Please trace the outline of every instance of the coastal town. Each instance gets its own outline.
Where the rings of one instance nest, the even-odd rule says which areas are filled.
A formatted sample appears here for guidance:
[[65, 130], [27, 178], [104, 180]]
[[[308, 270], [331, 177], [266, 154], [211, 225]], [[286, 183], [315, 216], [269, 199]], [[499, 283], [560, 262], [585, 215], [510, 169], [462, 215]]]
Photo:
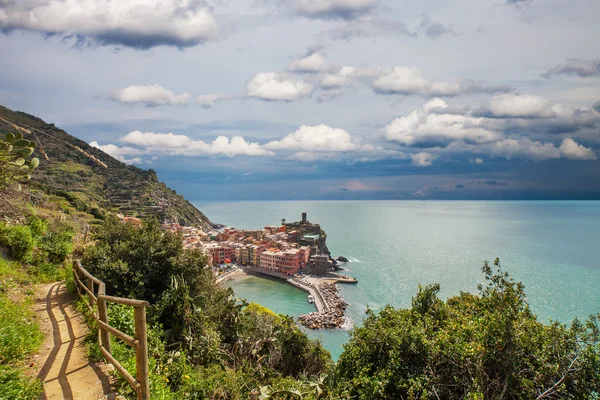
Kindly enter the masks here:
[[306, 213], [302, 213], [301, 221], [289, 223], [282, 219], [281, 225], [266, 226], [262, 229], [254, 230], [244, 230], [228, 227], [223, 227], [208, 232], [194, 226], [183, 226], [176, 222], [165, 220], [162, 225], [163, 229], [183, 234], [184, 248], [202, 250], [208, 258], [219, 283], [240, 274], [265, 275], [282, 280], [308, 293], [308, 301], [315, 304], [317, 311], [300, 317], [299, 322], [311, 329], [324, 329], [340, 327], [345, 323], [344, 315], [347, 304], [339, 295], [336, 283], [356, 283], [356, 279], [337, 273], [342, 257], [337, 260], [332, 258], [326, 244], [326, 235], [319, 224], [308, 221]]

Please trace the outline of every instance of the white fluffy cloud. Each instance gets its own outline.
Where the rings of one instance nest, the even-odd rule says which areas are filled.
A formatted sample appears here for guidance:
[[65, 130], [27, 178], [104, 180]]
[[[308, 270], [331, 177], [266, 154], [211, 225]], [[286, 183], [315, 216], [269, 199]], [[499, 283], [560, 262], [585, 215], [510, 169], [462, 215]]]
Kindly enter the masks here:
[[48, 0], [3, 1], [0, 10], [0, 29], [8, 31], [13, 30], [29, 30], [46, 34], [71, 35], [84, 38], [98, 44], [119, 45], [145, 49], [162, 45], [170, 45], [178, 47], [185, 47], [197, 45], [213, 38], [217, 35], [217, 25], [209, 7], [203, 1], [189, 0]]
[[131, 158], [126, 158], [129, 156], [141, 155], [144, 152], [142, 150], [130, 147], [119, 147], [113, 144], [101, 145], [98, 144], [97, 141], [94, 141], [88, 144], [91, 146], [99, 149], [118, 160], [127, 164], [139, 164], [143, 162], [142, 158], [137, 157]]
[[159, 85], [133, 85], [122, 89], [118, 89], [113, 91], [111, 98], [122, 103], [135, 104], [143, 104], [147, 106], [172, 105], [184, 105], [188, 103], [190, 96], [188, 93], [176, 94], [171, 91], [166, 89]]
[[493, 144], [491, 148], [492, 153], [509, 159], [514, 158], [527, 158], [539, 161], [551, 159], [559, 159], [561, 155], [560, 152], [553, 143], [549, 142], [533, 141], [527, 138], [523, 138], [515, 139], [512, 138], [499, 141]]
[[471, 144], [489, 143], [501, 139], [500, 135], [483, 124], [483, 118], [474, 118], [470, 116], [452, 113], [448, 105], [442, 99], [431, 99], [419, 110], [414, 111], [404, 117], [397, 118], [384, 127], [383, 132], [385, 138], [410, 147], [446, 147], [450, 144], [456, 142]]
[[[527, 158], [535, 160], [543, 160], [564, 158], [575, 160], [594, 160], [598, 158], [593, 150], [578, 143], [570, 137], [565, 137], [558, 148], [549, 135], [561, 130], [575, 131], [588, 128], [600, 122], [590, 116], [593, 111], [569, 109], [553, 104], [542, 98], [522, 95], [516, 96], [498, 96], [481, 109], [475, 110], [451, 108], [442, 99], [433, 99], [424, 104], [420, 109], [412, 112], [406, 116], [395, 119], [381, 130], [385, 138], [407, 147], [422, 148], [434, 148], [438, 151], [466, 152], [499, 156], [509, 159], [514, 158]], [[543, 138], [535, 139], [529, 136], [532, 130]], [[476, 158], [470, 162], [483, 163], [482, 159]]]
[[562, 157], [569, 159], [576, 160], [595, 160], [599, 157], [590, 149], [583, 146], [577, 143], [571, 138], [564, 138], [559, 148], [560, 153]]
[[488, 104], [485, 105], [477, 112], [488, 117], [511, 118], [550, 118], [558, 116], [552, 103], [548, 100], [542, 97], [538, 96], [523, 94], [501, 94], [493, 97]]
[[335, 128], [323, 124], [316, 126], [300, 126], [295, 132], [291, 133], [279, 141], [274, 141], [267, 143], [264, 147], [271, 150], [288, 150], [318, 152], [345, 152], [358, 150], [358, 146], [353, 142], [350, 134], [343, 129]]
[[279, 101], [290, 102], [309, 97], [313, 91], [313, 86], [303, 81], [294, 79], [283, 74], [272, 72], [263, 72], [255, 75], [247, 84], [246, 89], [246, 93], [248, 97], [255, 98], [267, 101]]
[[431, 166], [434, 160], [438, 158], [438, 156], [430, 153], [424, 152], [420, 152], [412, 155], [411, 154], [412, 164], [419, 167], [427, 167]]
[[479, 82], [471, 81], [431, 81], [423, 77], [420, 69], [413, 67], [399, 66], [392, 69], [385, 69], [381, 70], [376, 78], [372, 83], [372, 88], [377, 94], [418, 95], [425, 97], [452, 97], [465, 94], [480, 93], [491, 93], [506, 92], [512, 90], [506, 86], [488, 86]]
[[298, 14], [312, 18], [325, 19], [339, 18], [344, 19], [354, 19], [369, 12], [378, 5], [378, 0], [291, 0], [293, 11]]
[[198, 155], [215, 155], [234, 156], [238, 155], [255, 156], [262, 156], [273, 155], [273, 153], [263, 148], [257, 143], [250, 143], [245, 141], [243, 137], [235, 136], [230, 139], [224, 136], [220, 136], [210, 143], [207, 143], [201, 140], [194, 140], [187, 136], [170, 133], [165, 134], [161, 133], [134, 131], [120, 139], [120, 142], [142, 148], [148, 153], [191, 156]]
[[330, 67], [327, 66], [324, 58], [322, 54], [318, 52], [315, 52], [304, 57], [293, 61], [290, 67], [290, 70], [297, 73], [318, 73], [327, 71]]

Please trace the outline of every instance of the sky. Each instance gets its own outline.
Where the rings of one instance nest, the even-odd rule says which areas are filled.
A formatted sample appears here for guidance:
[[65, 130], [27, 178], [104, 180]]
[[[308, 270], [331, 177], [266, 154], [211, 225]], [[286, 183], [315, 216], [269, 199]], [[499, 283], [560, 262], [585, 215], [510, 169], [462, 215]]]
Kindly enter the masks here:
[[600, 3], [596, 0], [484, 0], [473, 1], [375, 0], [0, 0], [0, 104], [41, 117], [126, 163], [157, 171], [159, 178], [192, 201], [338, 199], [600, 199]]

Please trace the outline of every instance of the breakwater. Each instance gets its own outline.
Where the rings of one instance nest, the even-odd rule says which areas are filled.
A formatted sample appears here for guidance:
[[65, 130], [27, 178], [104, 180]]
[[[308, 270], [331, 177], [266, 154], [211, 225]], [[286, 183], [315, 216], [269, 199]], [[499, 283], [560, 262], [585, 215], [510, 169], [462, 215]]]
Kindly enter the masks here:
[[345, 311], [348, 305], [339, 295], [339, 293], [335, 283], [325, 282], [319, 282], [315, 289], [327, 306], [325, 310], [302, 315], [299, 318], [299, 322], [310, 329], [331, 329], [341, 327], [345, 321]]

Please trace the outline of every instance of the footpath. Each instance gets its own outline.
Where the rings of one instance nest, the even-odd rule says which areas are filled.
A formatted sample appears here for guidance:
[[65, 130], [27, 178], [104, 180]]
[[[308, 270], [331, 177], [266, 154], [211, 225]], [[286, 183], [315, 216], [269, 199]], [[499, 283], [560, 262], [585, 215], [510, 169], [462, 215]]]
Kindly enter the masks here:
[[88, 359], [84, 345], [84, 339], [88, 332], [88, 328], [81, 314], [76, 311], [72, 304], [73, 299], [67, 291], [64, 282], [39, 286], [36, 293], [35, 310], [46, 338], [38, 354], [32, 361], [39, 366], [38, 378], [44, 382], [44, 394], [41, 399], [54, 400], [64, 399], [85, 400], [116, 399], [113, 379], [109, 376], [110, 366], [103, 363], [94, 363]]

